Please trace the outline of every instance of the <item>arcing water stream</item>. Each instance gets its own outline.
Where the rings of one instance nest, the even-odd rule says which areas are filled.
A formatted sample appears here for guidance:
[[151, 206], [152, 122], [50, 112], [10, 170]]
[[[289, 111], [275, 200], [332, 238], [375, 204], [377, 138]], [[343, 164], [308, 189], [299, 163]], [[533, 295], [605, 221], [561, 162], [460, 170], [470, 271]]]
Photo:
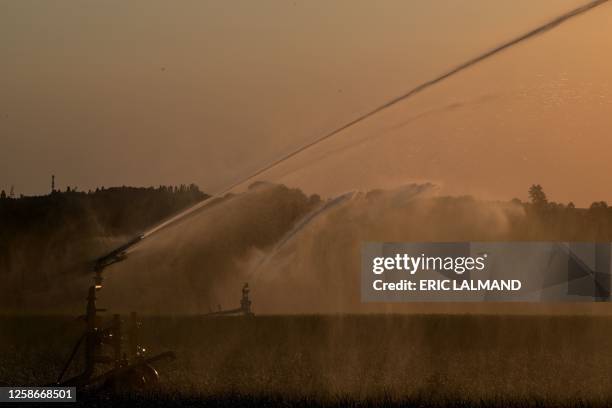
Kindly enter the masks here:
[[[438, 84], [512, 47], [545, 33], [574, 18], [605, 4], [609, 0], [594, 0], [560, 15], [537, 27], [478, 55], [419, 85], [397, 97], [392, 99], [370, 111], [360, 116], [303, 146], [296, 149], [249, 175], [236, 181], [212, 197], [218, 197], [226, 194], [266, 172], [307, 150], [323, 142], [392, 106], [400, 102], [411, 98], [433, 86]], [[170, 225], [183, 219], [194, 212], [207, 207], [212, 200], [208, 199], [176, 215], [143, 233], [141, 237], [143, 239]]]

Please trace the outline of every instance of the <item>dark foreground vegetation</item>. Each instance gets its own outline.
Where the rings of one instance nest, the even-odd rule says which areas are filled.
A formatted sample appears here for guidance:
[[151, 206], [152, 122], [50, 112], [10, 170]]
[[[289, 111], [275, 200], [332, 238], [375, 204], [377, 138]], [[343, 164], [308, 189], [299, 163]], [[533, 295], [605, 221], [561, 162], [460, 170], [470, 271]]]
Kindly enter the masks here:
[[[517, 406], [522, 407], [605, 406], [612, 402], [612, 318], [603, 316], [564, 316], [404, 315], [371, 315], [363, 316], [270, 316], [210, 318], [196, 317], [149, 317], [144, 320], [143, 341], [152, 353], [164, 350], [175, 350], [177, 361], [157, 364], [162, 383], [156, 390], [120, 395], [77, 394], [81, 406], [143, 407], [180, 406], [415, 406], [426, 407], [449, 406]], [[32, 385], [49, 383], [55, 379], [82, 327], [74, 318], [52, 317], [2, 317], [0, 323], [0, 385]]]

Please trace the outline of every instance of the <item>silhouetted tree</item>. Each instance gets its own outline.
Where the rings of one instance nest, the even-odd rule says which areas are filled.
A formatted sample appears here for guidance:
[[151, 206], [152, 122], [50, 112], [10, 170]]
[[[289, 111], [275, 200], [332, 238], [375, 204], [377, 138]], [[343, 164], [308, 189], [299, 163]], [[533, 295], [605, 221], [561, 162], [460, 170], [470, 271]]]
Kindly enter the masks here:
[[537, 206], [545, 206], [548, 202], [546, 195], [543, 190], [542, 186], [538, 184], [533, 184], [529, 189], [528, 193], [532, 203], [533, 204]]
[[314, 206], [319, 204], [321, 202], [321, 198], [318, 194], [314, 194], [310, 196], [308, 201], [309, 205], [314, 207]]
[[575, 205], [574, 203], [570, 201], [567, 206], [567, 209], [575, 209]]
[[0, 199], [4, 200], [5, 198], [6, 200], [6, 193], [3, 189], [0, 193]]
[[599, 201], [597, 202], [593, 202], [590, 207], [590, 209], [594, 210], [601, 209], [607, 209], [608, 207], [607, 202], [603, 201]]

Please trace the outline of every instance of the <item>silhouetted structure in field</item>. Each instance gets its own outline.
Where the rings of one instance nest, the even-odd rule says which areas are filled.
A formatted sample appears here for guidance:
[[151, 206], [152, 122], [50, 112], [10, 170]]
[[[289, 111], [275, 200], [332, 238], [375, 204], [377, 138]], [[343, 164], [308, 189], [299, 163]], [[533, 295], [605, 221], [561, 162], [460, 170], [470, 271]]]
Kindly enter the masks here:
[[204, 315], [206, 316], [218, 316], [237, 315], [252, 316], [254, 315], [251, 308], [252, 302], [249, 296], [250, 290], [248, 283], [245, 283], [242, 288], [242, 294], [240, 302], [240, 307], [233, 309], [222, 310], [221, 305], [218, 305], [218, 310], [215, 312], [210, 312]]

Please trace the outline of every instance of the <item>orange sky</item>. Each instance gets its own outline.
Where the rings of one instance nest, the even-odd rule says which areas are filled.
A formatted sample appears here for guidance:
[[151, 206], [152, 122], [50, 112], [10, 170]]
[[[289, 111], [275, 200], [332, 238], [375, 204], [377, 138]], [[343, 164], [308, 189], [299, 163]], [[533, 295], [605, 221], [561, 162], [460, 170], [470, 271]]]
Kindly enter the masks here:
[[[468, 58], [583, 2], [571, 0], [492, 2], [484, 0], [436, 1], [309, 1], [140, 1], [124, 2], [6, 0], [0, 4], [0, 188], [7, 189], [14, 183], [17, 194], [47, 193], [53, 172], [60, 186], [77, 186], [82, 190], [103, 185], [153, 185], [197, 182], [205, 191], [215, 191], [286, 153]], [[612, 37], [609, 26], [612, 6], [606, 5], [466, 72], [374, 118], [269, 173], [266, 177], [328, 195], [347, 190], [390, 186], [418, 180], [434, 181], [449, 193], [470, 193], [493, 198], [525, 197], [528, 184], [540, 183], [554, 200], [584, 204], [597, 199], [612, 201], [607, 175], [612, 169], [607, 156], [612, 144], [612, 91], [610, 84]]]

